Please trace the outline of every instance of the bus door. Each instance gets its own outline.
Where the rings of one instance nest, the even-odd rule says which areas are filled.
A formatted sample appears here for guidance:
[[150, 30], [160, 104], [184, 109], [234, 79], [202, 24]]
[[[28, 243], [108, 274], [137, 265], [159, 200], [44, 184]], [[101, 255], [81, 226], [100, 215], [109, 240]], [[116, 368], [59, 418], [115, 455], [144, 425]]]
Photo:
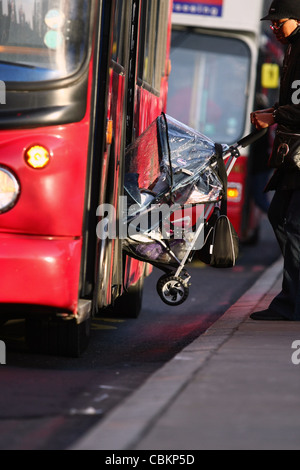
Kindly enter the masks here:
[[[98, 207], [94, 206], [90, 213], [96, 213], [98, 217], [96, 247], [96, 279], [94, 295], [95, 305], [98, 311], [113, 304], [116, 312], [136, 316], [139, 312], [144, 273], [144, 264], [123, 256], [122, 249], [122, 240], [117, 236], [120, 226], [119, 213], [120, 215], [119, 198], [123, 194], [124, 162], [125, 149], [142, 130], [135, 119], [137, 115], [145, 116], [145, 128], [162, 111], [161, 106], [153, 106], [154, 100], [150, 98], [143, 104], [139, 98], [136, 80], [138, 66], [137, 62], [143, 55], [141, 48], [141, 38], [144, 34], [143, 25], [143, 18], [148, 21], [149, 9], [148, 0], [130, 0], [126, 2], [119, 0], [111, 2], [105, 2], [103, 16], [104, 33], [107, 37], [107, 47], [106, 54], [102, 50], [99, 77], [99, 88], [106, 82], [105, 99], [94, 107], [100, 115], [98, 119], [104, 118], [102, 130], [106, 125], [104, 143], [102, 150], [103, 158], [97, 171], [93, 170], [93, 174], [101, 173], [99, 197], [95, 199], [98, 203]], [[99, 166], [97, 159], [97, 151], [94, 152], [95, 167]], [[102, 209], [105, 205], [109, 205], [112, 211], [106, 212]], [[149, 44], [149, 51], [153, 55], [153, 44]], [[93, 237], [92, 226], [87, 237]], [[155, 101], [160, 105], [160, 92]], [[112, 229], [108, 236], [100, 230], [108, 231]], [[159, 0], [154, 0], [153, 4], [159, 4]], [[87, 250], [94, 244], [88, 243]], [[163, 27], [167, 29], [168, 21]], [[153, 13], [150, 17], [153, 24]], [[93, 249], [92, 254], [89, 259], [93, 259]], [[152, 34], [155, 29], [152, 25]], [[158, 15], [159, 10], [154, 13]]]
[[[130, 49], [128, 75], [126, 146], [130, 145], [166, 108], [168, 87], [168, 73], [171, 25], [172, 1], [168, 0], [133, 0], [132, 5]], [[146, 264], [126, 256], [124, 260], [124, 288], [125, 294], [117, 299], [114, 306], [114, 311], [121, 315], [136, 317], [140, 311], [144, 276], [151, 273], [151, 268]], [[141, 175], [145, 175], [146, 180], [150, 180], [157, 162], [145, 160], [141, 154], [136, 159], [136, 171]], [[145, 180], [146, 187], [150, 186]]]
[[[112, 2], [105, 2], [103, 17], [104, 32], [107, 36], [107, 49], [101, 52], [100, 72], [98, 82], [100, 102], [96, 102], [95, 111], [100, 114], [99, 121], [103, 120], [101, 125], [104, 138], [100, 152], [104, 156], [99, 163], [98, 150], [94, 150], [94, 163], [97, 170], [92, 172], [100, 175], [100, 186], [98, 196], [94, 200], [94, 204], [91, 213], [98, 216], [98, 227], [110, 233], [107, 236], [97, 230], [96, 248], [95, 287], [94, 297], [96, 309], [99, 310], [110, 305], [122, 292], [124, 272], [121, 241], [118, 237], [118, 224], [119, 198], [122, 194], [123, 186], [124, 157], [126, 142], [127, 104], [129, 78], [131, 28], [133, 9], [133, 1], [124, 2], [120, 0], [116, 0]], [[102, 210], [105, 205], [110, 205], [113, 210], [109, 212]], [[95, 230], [91, 227], [91, 237], [95, 236]], [[104, 82], [106, 86], [106, 90], [101, 89]], [[114, 227], [113, 232], [109, 232], [109, 227]], [[91, 249], [92, 244], [88, 244], [87, 249]]]

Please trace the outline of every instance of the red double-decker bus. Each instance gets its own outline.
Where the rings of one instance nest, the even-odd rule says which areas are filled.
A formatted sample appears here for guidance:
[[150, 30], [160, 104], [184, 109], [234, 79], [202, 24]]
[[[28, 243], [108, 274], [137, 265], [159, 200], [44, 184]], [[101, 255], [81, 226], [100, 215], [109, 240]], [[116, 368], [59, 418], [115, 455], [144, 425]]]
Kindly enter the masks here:
[[94, 312], [116, 303], [119, 313], [136, 316], [139, 312], [145, 265], [123, 256], [121, 240], [97, 239], [97, 207], [107, 202], [116, 205], [123, 190], [124, 150], [166, 107], [172, 0], [27, 0], [26, 6], [17, 0], [1, 0], [0, 5], [0, 80], [5, 86], [5, 97], [0, 102], [0, 262], [1, 266], [0, 303], [0, 323], [19, 315], [26, 318], [26, 335], [30, 347], [38, 351], [58, 354], [79, 355], [88, 340], [90, 319]]

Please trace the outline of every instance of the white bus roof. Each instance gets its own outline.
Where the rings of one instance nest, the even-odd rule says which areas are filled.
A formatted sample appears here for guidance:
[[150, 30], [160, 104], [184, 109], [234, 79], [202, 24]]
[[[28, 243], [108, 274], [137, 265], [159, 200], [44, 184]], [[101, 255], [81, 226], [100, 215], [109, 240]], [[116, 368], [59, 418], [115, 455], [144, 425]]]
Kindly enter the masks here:
[[264, 13], [264, 0], [174, 0], [173, 5], [173, 13], [172, 20], [173, 24], [203, 27], [212, 29], [225, 30], [247, 31], [248, 32], [259, 33], [261, 25], [260, 20]]

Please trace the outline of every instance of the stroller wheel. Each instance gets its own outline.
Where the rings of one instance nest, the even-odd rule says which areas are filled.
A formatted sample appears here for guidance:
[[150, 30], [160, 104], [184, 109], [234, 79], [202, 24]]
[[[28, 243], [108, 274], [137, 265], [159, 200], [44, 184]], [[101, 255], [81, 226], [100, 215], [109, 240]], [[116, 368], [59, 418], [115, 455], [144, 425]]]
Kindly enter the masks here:
[[169, 305], [173, 306], [177, 306], [183, 303], [187, 298], [189, 294], [189, 288], [184, 282], [181, 278], [170, 275], [164, 275], [158, 280], [157, 287], [157, 291], [163, 302]]

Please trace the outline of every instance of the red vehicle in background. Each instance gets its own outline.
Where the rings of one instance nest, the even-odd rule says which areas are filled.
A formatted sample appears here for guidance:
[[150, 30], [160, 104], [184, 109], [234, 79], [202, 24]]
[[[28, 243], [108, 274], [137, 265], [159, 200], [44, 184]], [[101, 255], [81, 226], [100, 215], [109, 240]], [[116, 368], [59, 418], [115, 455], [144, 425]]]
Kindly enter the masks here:
[[0, 79], [6, 89], [5, 102], [0, 104], [0, 261], [1, 265], [0, 306], [0, 324], [14, 317], [26, 317], [26, 335], [30, 347], [36, 351], [75, 356], [80, 354], [87, 344], [91, 315], [114, 303], [119, 313], [137, 316], [140, 308], [145, 267], [143, 263], [124, 257], [121, 240], [98, 239], [96, 230], [99, 220], [97, 209], [101, 204], [110, 203], [116, 207], [123, 190], [124, 150], [166, 107], [168, 79], [172, 0], [27, 0], [25, 10], [17, 0], [1, 0], [0, 5]]
[[[170, 75], [167, 113], [206, 135], [216, 142], [232, 144], [251, 132], [250, 113], [258, 107], [257, 100], [258, 93], [263, 95], [271, 107], [276, 100], [279, 84], [279, 71], [280, 53], [277, 42], [269, 29], [269, 36], [261, 29], [265, 26], [260, 20], [270, 6], [271, 0], [254, 0], [250, 1], [232, 0], [174, 0], [173, 4], [171, 57], [172, 71]], [[254, 203], [253, 190], [251, 149], [244, 149], [229, 178], [228, 191], [228, 214], [241, 240], [245, 242], [255, 242], [258, 237], [261, 213]]]

